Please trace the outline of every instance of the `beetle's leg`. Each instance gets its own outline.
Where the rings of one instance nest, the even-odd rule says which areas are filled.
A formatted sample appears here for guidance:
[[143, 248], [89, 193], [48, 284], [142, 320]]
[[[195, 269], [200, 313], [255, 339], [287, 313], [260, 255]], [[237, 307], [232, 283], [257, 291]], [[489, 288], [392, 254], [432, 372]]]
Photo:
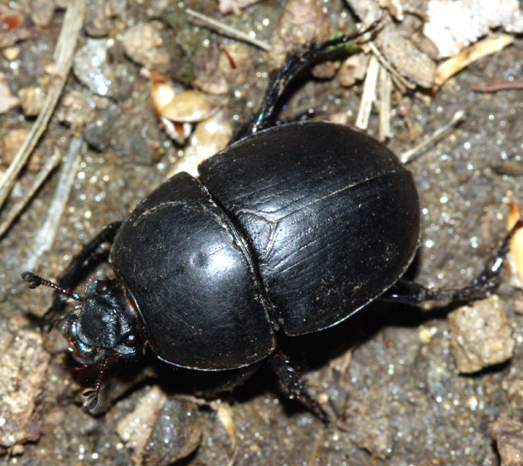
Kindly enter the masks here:
[[[104, 243], [108, 242], [112, 243], [120, 227], [122, 222], [115, 222], [110, 224], [97, 234], [90, 242], [86, 244], [78, 254], [74, 256], [66, 270], [58, 281], [58, 285], [65, 289], [73, 289], [78, 283], [84, 274], [85, 268], [89, 266], [89, 259], [93, 258], [97, 250]], [[60, 312], [63, 301], [63, 294], [55, 293], [52, 305], [42, 318], [44, 322], [49, 321], [54, 314]]]
[[81, 278], [83, 268], [87, 261], [92, 258], [98, 248], [103, 244], [107, 242], [112, 243], [122, 223], [121, 220], [110, 224], [98, 233], [90, 242], [86, 244], [78, 254], [74, 256], [66, 270], [58, 281], [59, 285], [65, 288], [73, 288], [77, 283], [75, 282]]
[[254, 134], [260, 130], [274, 126], [274, 121], [277, 111], [277, 107], [281, 98], [285, 93], [291, 81], [295, 79], [303, 70], [321, 61], [329, 58], [335, 50], [335, 47], [353, 40], [377, 28], [382, 18], [380, 18], [364, 30], [350, 35], [344, 35], [318, 44], [314, 43], [304, 45], [301, 49], [287, 55], [283, 65], [272, 73], [268, 86], [259, 109], [252, 117], [249, 122], [239, 128], [233, 135], [229, 143], [230, 144], [244, 137]]
[[277, 351], [269, 358], [269, 362], [277, 378], [279, 390], [289, 399], [296, 399], [320, 418], [324, 422], [330, 422], [332, 419], [315, 398], [309, 393], [307, 385], [305, 381], [301, 379], [299, 374], [290, 361], [285, 355]]
[[429, 289], [421, 285], [402, 278], [396, 283], [401, 287], [405, 288], [405, 292], [398, 292], [395, 287], [378, 299], [388, 301], [412, 304], [421, 303], [425, 301], [473, 301], [485, 298], [490, 295], [493, 290], [497, 288], [501, 281], [501, 268], [509, 249], [510, 241], [516, 232], [523, 227], [523, 220], [521, 217], [515, 225], [505, 237], [503, 242], [497, 252], [489, 261], [481, 274], [472, 280], [470, 284], [461, 288], [437, 289]]

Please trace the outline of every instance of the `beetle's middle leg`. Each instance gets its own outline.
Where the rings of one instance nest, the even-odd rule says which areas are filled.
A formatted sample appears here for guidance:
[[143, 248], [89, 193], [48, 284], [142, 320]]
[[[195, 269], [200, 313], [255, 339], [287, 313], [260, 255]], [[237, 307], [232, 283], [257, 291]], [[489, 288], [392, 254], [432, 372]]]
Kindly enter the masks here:
[[309, 393], [307, 384], [300, 376], [298, 372], [287, 357], [282, 353], [277, 351], [269, 358], [269, 362], [277, 378], [279, 390], [289, 399], [295, 399], [302, 403], [307, 408], [320, 418], [324, 422], [330, 422], [334, 420], [332, 416], [328, 414], [317, 400]]
[[[400, 278], [395, 286], [384, 295], [379, 298], [380, 300], [411, 304], [416, 304], [428, 301], [473, 301], [486, 298], [494, 290], [498, 287], [501, 281], [501, 273], [502, 265], [509, 250], [509, 245], [511, 240], [516, 232], [523, 227], [523, 218], [520, 218], [515, 225], [506, 236], [498, 250], [488, 262], [483, 271], [466, 286], [459, 288], [455, 288], [429, 289], [417, 283], [401, 278]], [[398, 291], [398, 286], [404, 288], [404, 291]]]

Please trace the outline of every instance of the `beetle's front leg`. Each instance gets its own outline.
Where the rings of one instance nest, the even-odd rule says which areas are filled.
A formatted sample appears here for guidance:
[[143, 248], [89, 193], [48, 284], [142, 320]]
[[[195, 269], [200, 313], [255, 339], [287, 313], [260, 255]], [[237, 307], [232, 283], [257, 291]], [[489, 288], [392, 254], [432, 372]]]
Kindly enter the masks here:
[[[84, 275], [85, 268], [89, 266], [89, 261], [95, 254], [98, 249], [105, 243], [112, 243], [122, 223], [123, 222], [119, 221], [110, 224], [102, 230], [88, 243], [84, 246], [78, 254], [74, 256], [66, 270], [58, 280], [58, 285], [65, 289], [73, 289], [78, 283]], [[49, 321], [53, 314], [60, 311], [62, 304], [62, 294], [55, 293], [52, 305], [43, 317], [43, 321]]]
[[88, 260], [92, 258], [101, 245], [105, 243], [112, 243], [122, 223], [121, 221], [110, 223], [102, 230], [88, 243], [84, 246], [78, 254], [74, 256], [66, 270], [60, 278], [59, 277], [58, 284], [62, 287], [67, 288], [71, 288], [77, 285], [77, 281], [81, 279], [83, 270]]
[[324, 409], [321, 405], [309, 392], [306, 382], [302, 380], [298, 372], [287, 357], [280, 352], [276, 351], [269, 359], [269, 363], [277, 378], [279, 390], [289, 399], [296, 399], [326, 423], [333, 421], [332, 417]]

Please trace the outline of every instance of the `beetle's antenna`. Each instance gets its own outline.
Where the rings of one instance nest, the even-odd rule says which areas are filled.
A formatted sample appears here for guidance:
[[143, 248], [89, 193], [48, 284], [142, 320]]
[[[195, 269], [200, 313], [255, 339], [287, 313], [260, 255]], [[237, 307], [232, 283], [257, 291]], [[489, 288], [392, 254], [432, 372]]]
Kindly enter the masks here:
[[42, 286], [47, 286], [54, 289], [60, 293], [69, 297], [77, 301], [83, 302], [85, 300], [80, 295], [76, 293], [69, 289], [64, 288], [48, 280], [43, 278], [36, 274], [28, 271], [21, 274], [22, 278], [29, 283], [29, 287], [33, 289]]
[[93, 411], [96, 407], [99, 400], [99, 396], [104, 376], [109, 364], [110, 354], [107, 350], [100, 363], [99, 373], [94, 388], [85, 390], [83, 394], [86, 398], [84, 405], [89, 411]]

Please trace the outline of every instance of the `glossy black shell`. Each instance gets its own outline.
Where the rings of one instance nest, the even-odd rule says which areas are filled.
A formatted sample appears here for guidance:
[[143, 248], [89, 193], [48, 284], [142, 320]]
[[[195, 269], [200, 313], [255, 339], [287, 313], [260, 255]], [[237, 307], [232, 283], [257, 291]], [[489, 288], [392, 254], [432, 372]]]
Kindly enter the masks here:
[[375, 299], [395, 283], [412, 261], [419, 239], [419, 201], [412, 175], [385, 146], [368, 136], [349, 127], [323, 122], [301, 122], [274, 127], [240, 140], [200, 165], [198, 181], [185, 173], [176, 175], [143, 200], [121, 227], [111, 250], [110, 261], [138, 313], [152, 348], [160, 359], [174, 365], [202, 370], [220, 370], [247, 366], [269, 355], [275, 349], [275, 332], [278, 328], [289, 335], [302, 335], [335, 325]]

